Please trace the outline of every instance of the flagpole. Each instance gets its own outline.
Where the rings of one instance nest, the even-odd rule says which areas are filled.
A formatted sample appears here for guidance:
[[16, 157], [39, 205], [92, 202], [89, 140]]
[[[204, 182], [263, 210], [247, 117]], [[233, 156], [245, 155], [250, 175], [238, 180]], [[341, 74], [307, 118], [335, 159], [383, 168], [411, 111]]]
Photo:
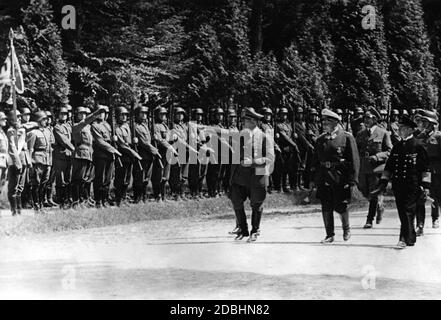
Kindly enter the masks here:
[[[14, 33], [11, 27], [9, 34], [10, 45], [11, 53], [11, 91], [13, 103], [13, 117], [14, 123], [17, 123], [17, 112], [16, 93], [16, 87], [15, 70], [15, 66], [14, 62], [15, 52], [13, 41], [14, 37]], [[15, 139], [17, 143], [17, 130], [15, 130]]]

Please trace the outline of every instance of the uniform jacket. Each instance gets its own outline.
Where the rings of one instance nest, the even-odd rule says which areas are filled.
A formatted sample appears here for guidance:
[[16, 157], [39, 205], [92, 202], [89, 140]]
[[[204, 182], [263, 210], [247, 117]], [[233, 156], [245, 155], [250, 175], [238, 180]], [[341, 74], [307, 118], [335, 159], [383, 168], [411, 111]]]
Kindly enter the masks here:
[[[375, 126], [373, 131], [371, 135], [370, 130], [366, 128], [359, 132], [356, 137], [357, 147], [359, 152], [360, 158], [360, 174], [373, 174], [375, 169], [381, 169], [379, 166], [386, 163], [392, 149], [392, 144], [390, 136], [390, 133], [383, 128], [379, 126]], [[375, 161], [368, 159], [372, 156], [375, 156]]]
[[77, 159], [82, 159], [92, 161], [93, 149], [92, 145], [93, 143], [93, 138], [91, 132], [91, 128], [90, 124], [94, 121], [95, 115], [92, 114], [85, 118], [85, 120], [75, 124], [72, 127], [72, 138], [75, 148], [73, 157]]
[[[265, 134], [262, 130], [257, 127], [252, 131], [249, 131], [249, 137], [246, 141], [241, 139], [240, 148], [240, 156], [241, 164], [233, 164], [231, 168], [230, 184], [235, 184], [252, 187], [257, 185], [264, 186], [268, 186], [269, 176], [272, 172], [275, 159], [273, 139]], [[246, 166], [242, 164], [242, 162], [246, 156], [251, 156], [252, 160], [251, 166]], [[241, 134], [245, 134], [243, 130]]]
[[53, 143], [51, 132], [46, 128], [37, 128], [39, 129], [32, 130], [29, 135], [28, 146], [29, 153], [31, 156], [33, 164], [39, 164], [48, 166], [52, 165], [52, 141]]
[[114, 154], [117, 150], [112, 146], [112, 142], [111, 129], [107, 122], [103, 121], [100, 122], [96, 121], [91, 126], [91, 131], [93, 139], [93, 157], [97, 159], [113, 160]]
[[118, 124], [115, 129], [115, 133], [117, 138], [116, 144], [120, 153], [122, 154], [121, 161], [127, 163], [133, 162], [134, 158], [139, 157], [139, 154], [133, 150], [131, 146], [132, 140], [130, 128], [128, 122], [123, 124]]
[[398, 142], [393, 148], [390, 156], [386, 164], [383, 176], [392, 181], [392, 185], [394, 189], [418, 190], [420, 185], [428, 189], [430, 185], [430, 168], [428, 156], [422, 141], [412, 137], [412, 138]]
[[426, 150], [428, 156], [430, 168], [432, 174], [441, 174], [441, 131], [435, 131], [427, 132], [425, 131], [418, 136], [418, 140], [419, 138], [423, 144], [423, 145]]
[[320, 187], [322, 185], [341, 187], [351, 183], [358, 184], [359, 166], [359, 155], [355, 139], [351, 134], [340, 128], [331, 135], [327, 134], [322, 134], [317, 140], [312, 162], [312, 171], [315, 184]]
[[9, 147], [8, 138], [5, 132], [0, 127], [0, 168], [5, 168], [7, 167], [8, 157]]
[[148, 125], [148, 123], [144, 122], [142, 123], [135, 123], [135, 128], [136, 136], [138, 139], [138, 152], [143, 159], [151, 159], [153, 156], [153, 152], [155, 148], [152, 144], [152, 141], [150, 131]]
[[53, 132], [54, 134], [55, 142], [53, 148], [53, 158], [61, 160], [67, 160], [71, 158], [72, 154], [76, 149], [72, 143], [72, 127], [66, 123], [57, 123], [54, 128]]
[[[32, 161], [27, 147], [27, 134], [26, 130], [23, 126], [17, 130], [11, 126], [7, 131], [8, 142], [9, 152], [8, 164], [18, 167], [28, 166], [32, 165]], [[15, 132], [17, 132], [17, 140], [16, 137]]]
[[[163, 123], [155, 123], [154, 128], [154, 138], [157, 144], [157, 146], [162, 156], [166, 154], [167, 150], [170, 146], [170, 142], [171, 138], [170, 137], [170, 133], [169, 129], [167, 125]], [[164, 160], [164, 156], [162, 157]]]
[[291, 152], [293, 148], [294, 149], [298, 148], [296, 143], [294, 142], [293, 137], [293, 130], [291, 124], [284, 122], [280, 122], [282, 123], [277, 123], [276, 128], [276, 137], [275, 141], [279, 146], [283, 152]]

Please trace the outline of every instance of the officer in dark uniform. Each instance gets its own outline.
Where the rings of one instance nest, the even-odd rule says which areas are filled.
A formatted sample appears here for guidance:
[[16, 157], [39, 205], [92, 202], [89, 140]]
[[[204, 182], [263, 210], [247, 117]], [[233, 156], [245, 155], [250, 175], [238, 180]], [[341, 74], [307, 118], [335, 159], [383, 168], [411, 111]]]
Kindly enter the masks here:
[[[209, 197], [218, 197], [220, 190], [220, 181], [222, 181], [225, 173], [225, 165], [222, 164], [221, 143], [217, 143], [218, 150], [214, 150], [215, 152], [214, 156], [210, 157], [210, 161], [208, 164], [206, 180], [208, 192]], [[214, 117], [212, 125], [213, 129], [224, 129], [223, 123], [224, 119], [224, 110], [221, 108], [216, 108], [213, 113], [214, 113]], [[219, 137], [216, 133], [210, 137], [210, 145], [217, 139], [219, 142]]]
[[[243, 129], [241, 133], [245, 138], [240, 143], [240, 164], [233, 165], [231, 172], [231, 200], [235, 211], [236, 219], [240, 228], [236, 240], [240, 240], [249, 236], [248, 242], [256, 241], [260, 231], [260, 223], [263, 210], [262, 206], [266, 196], [266, 190], [269, 180], [270, 169], [274, 161], [274, 152], [273, 141], [261, 130], [257, 127], [258, 121], [264, 117], [255, 112], [253, 108], [245, 108], [242, 112], [241, 117], [243, 124]], [[251, 221], [252, 230], [250, 235], [249, 231], [244, 207], [244, 203], [249, 197], [252, 210]]]
[[71, 131], [72, 127], [67, 124], [67, 119], [68, 111], [66, 107], [61, 107], [58, 113], [58, 119], [53, 131], [55, 140], [53, 151], [53, 169], [55, 177], [55, 181], [56, 197], [61, 209], [64, 209], [68, 205], [69, 195], [68, 189], [71, 182], [71, 170], [72, 166], [71, 162], [72, 152], [74, 152], [75, 148], [71, 141], [72, 132]]
[[91, 126], [91, 132], [93, 139], [93, 162], [95, 169], [95, 177], [93, 183], [94, 195], [96, 208], [100, 208], [101, 206], [106, 207], [109, 203], [109, 193], [111, 181], [115, 174], [115, 157], [121, 157], [122, 155], [113, 145], [114, 140], [113, 139], [110, 125], [105, 120], [109, 110], [107, 106], [99, 106], [105, 111], [98, 115], [95, 121]]
[[[417, 139], [421, 140], [428, 155], [431, 174], [430, 195], [433, 200], [431, 207], [432, 224], [433, 228], [439, 228], [439, 208], [441, 197], [441, 132], [435, 129], [438, 124], [438, 118], [435, 112], [425, 110], [422, 116], [423, 127], [426, 129], [418, 135]], [[416, 235], [420, 236], [424, 234], [425, 214], [426, 216], [425, 206], [426, 200], [424, 198], [417, 202], [417, 216], [416, 214], [417, 226]]]
[[342, 223], [344, 241], [348, 241], [351, 235], [350, 230], [348, 204], [351, 200], [352, 196], [352, 189], [358, 184], [359, 164], [359, 156], [356, 144], [355, 139], [351, 134], [343, 130], [339, 124], [342, 118], [339, 115], [328, 109], [323, 109], [322, 116], [323, 128], [325, 132], [317, 140], [313, 160], [311, 172], [313, 174], [314, 180], [312, 187], [317, 186], [317, 192], [316, 197], [321, 200], [323, 218], [326, 231], [326, 237], [321, 243], [330, 243], [334, 241], [334, 220], [333, 211], [339, 213]]
[[364, 229], [372, 228], [373, 220], [376, 215], [376, 223], [379, 224], [381, 222], [384, 210], [383, 199], [382, 195], [371, 196], [370, 193], [377, 188], [382, 172], [382, 167], [386, 162], [392, 149], [392, 144], [389, 131], [378, 125], [378, 121], [381, 117], [379, 112], [372, 106], [365, 114], [365, 129], [359, 132], [356, 137], [357, 146], [360, 156], [360, 163], [359, 188], [362, 193], [369, 201], [369, 207], [367, 219]]
[[115, 201], [117, 206], [120, 206], [122, 201], [126, 199], [127, 195], [127, 191], [132, 175], [133, 165], [135, 161], [142, 160], [141, 156], [131, 147], [132, 141], [131, 131], [128, 122], [129, 111], [124, 107], [118, 107], [116, 110], [116, 123], [115, 134], [117, 138], [116, 144], [118, 151], [122, 154], [121, 158], [122, 166], [117, 167], [115, 170], [115, 178], [114, 182], [115, 190]]
[[422, 143], [414, 137], [413, 133], [417, 126], [415, 122], [407, 117], [403, 117], [399, 124], [399, 131], [402, 139], [393, 148], [390, 156], [387, 162], [379, 184], [379, 188], [373, 193], [384, 192], [389, 181], [392, 181], [392, 188], [394, 193], [401, 225], [399, 240], [397, 247], [401, 250], [407, 246], [412, 246], [416, 243], [415, 220], [417, 203], [421, 198], [425, 198], [429, 195], [430, 181], [430, 165], [427, 153]]
[[148, 126], [148, 115], [149, 109], [145, 106], [140, 106], [135, 109], [136, 122], [135, 125], [135, 133], [137, 140], [138, 152], [142, 159], [141, 162], [141, 166], [135, 166], [133, 172], [133, 182], [134, 202], [137, 203], [140, 201], [147, 202], [147, 189], [149, 181], [151, 177], [151, 167], [155, 157], [160, 162], [160, 155], [158, 149], [152, 145], [152, 140], [149, 127]]
[[294, 165], [300, 162], [299, 150], [297, 144], [294, 142], [295, 138], [292, 126], [288, 121], [288, 110], [285, 108], [279, 108], [278, 121], [275, 130], [275, 143], [281, 148], [281, 152], [276, 154], [275, 166], [273, 176], [274, 187], [276, 192], [280, 192], [281, 188], [287, 193], [292, 192], [287, 182], [287, 179], [294, 174]]
[[104, 112], [104, 108], [100, 107], [93, 113], [88, 116], [86, 108], [82, 107], [78, 107], [76, 110], [76, 118], [77, 122], [72, 126], [72, 138], [75, 148], [73, 155], [72, 166], [72, 196], [73, 200], [72, 207], [77, 209], [80, 204], [80, 201], [87, 201], [90, 199], [82, 199], [86, 185], [93, 169], [93, 137], [91, 133], [91, 123], [96, 119], [99, 114]]
[[170, 165], [167, 159], [167, 154], [177, 157], [178, 153], [170, 143], [172, 143], [169, 128], [166, 123], [167, 119], [167, 109], [162, 107], [158, 107], [154, 110], [155, 114], [154, 139], [157, 147], [161, 156], [161, 162], [157, 161], [153, 162], [152, 177], [152, 183], [155, 200], [159, 202], [166, 201], [165, 194], [165, 187], [170, 175]]
[[400, 116], [399, 110], [395, 109], [392, 110], [390, 127], [391, 135], [391, 140], [393, 145], [395, 145], [400, 139], [400, 137], [398, 131], [398, 127], [399, 129], [398, 123]]
[[47, 123], [47, 116], [45, 111], [38, 111], [35, 115], [35, 120], [38, 124], [38, 129], [32, 130], [29, 134], [28, 147], [29, 153], [32, 159], [32, 167], [30, 170], [31, 192], [34, 208], [37, 212], [42, 210], [46, 191], [46, 184], [48, 183], [50, 176], [50, 169], [52, 165], [52, 145], [51, 147], [52, 141], [50, 131], [46, 129]]

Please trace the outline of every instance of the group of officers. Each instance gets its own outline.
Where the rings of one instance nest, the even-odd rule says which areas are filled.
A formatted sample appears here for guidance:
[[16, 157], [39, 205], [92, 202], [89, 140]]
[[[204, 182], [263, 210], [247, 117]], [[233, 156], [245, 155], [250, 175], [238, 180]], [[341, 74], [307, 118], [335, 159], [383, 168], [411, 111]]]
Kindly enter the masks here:
[[[432, 199], [432, 227], [439, 228], [439, 204], [441, 200], [441, 134], [438, 130], [438, 116], [435, 111], [415, 109], [409, 115], [406, 110], [380, 111], [373, 107], [367, 109], [357, 108], [352, 112], [324, 109], [319, 113], [316, 109], [290, 108], [244, 108], [239, 119], [237, 109], [212, 108], [208, 116], [199, 108], [187, 111], [177, 105], [170, 109], [159, 106], [151, 110], [146, 104], [130, 108], [118, 107], [113, 110], [99, 104], [94, 111], [84, 107], [73, 108], [68, 105], [59, 109], [55, 115], [43, 110], [32, 111], [27, 108], [0, 114], [0, 177], [2, 185], [8, 180], [8, 198], [13, 216], [21, 213], [22, 208], [34, 208], [37, 212], [46, 207], [72, 208], [118, 206], [126, 202], [167, 201], [167, 184], [173, 200], [199, 199], [205, 197], [218, 197], [223, 193], [236, 200], [250, 196], [250, 191], [235, 187], [234, 179], [237, 169], [231, 162], [232, 142], [221, 138], [219, 132], [259, 131], [272, 137], [274, 154], [271, 172], [266, 171], [265, 192], [288, 192], [317, 188], [317, 198], [321, 200], [326, 233], [325, 243], [334, 242], [333, 211], [339, 213], [343, 222], [344, 240], [351, 238], [347, 205], [350, 201], [353, 187], [357, 187], [370, 202], [365, 229], [373, 228], [374, 218], [377, 224], [381, 222], [384, 210], [382, 193], [390, 179], [396, 194], [397, 206], [402, 224], [401, 247], [414, 244], [416, 236], [424, 234], [425, 212], [425, 200]], [[178, 159], [177, 145], [182, 147], [188, 152], [214, 154], [207, 163], [179, 161], [170, 162], [170, 154]], [[237, 225], [232, 232], [240, 239], [249, 234], [243, 220], [243, 205], [235, 205]], [[220, 153], [221, 145], [228, 145], [230, 156], [224, 164]], [[254, 241], [259, 233], [259, 227], [253, 227]], [[219, 144], [211, 145], [213, 131]], [[253, 211], [261, 212], [262, 199]], [[127, 194], [131, 182], [133, 196]], [[149, 182], [152, 187], [152, 194], [147, 193]], [[211, 136], [203, 133], [210, 127]], [[189, 191], [183, 190], [187, 181]], [[412, 226], [416, 217], [416, 230]], [[245, 194], [238, 198], [237, 192]], [[113, 196], [110, 190], [113, 183]]]

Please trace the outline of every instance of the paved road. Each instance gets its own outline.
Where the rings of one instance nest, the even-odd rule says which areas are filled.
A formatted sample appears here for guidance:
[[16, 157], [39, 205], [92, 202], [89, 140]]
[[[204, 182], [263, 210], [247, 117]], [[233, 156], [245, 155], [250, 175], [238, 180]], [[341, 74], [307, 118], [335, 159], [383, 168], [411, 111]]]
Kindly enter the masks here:
[[73, 232], [0, 239], [0, 298], [59, 299], [73, 298], [106, 299], [310, 299], [441, 299], [441, 230], [428, 228], [424, 237], [419, 238], [415, 247], [399, 251], [395, 247], [398, 239], [399, 223], [396, 211], [387, 211], [383, 223], [371, 230], [361, 229], [366, 217], [362, 211], [351, 214], [352, 237], [349, 242], [342, 241], [342, 228], [337, 228], [336, 242], [330, 245], [322, 245], [318, 242], [325, 236], [318, 207], [310, 206], [311, 213], [296, 214], [287, 210], [265, 215], [262, 224], [262, 234], [257, 243], [235, 242], [227, 233], [233, 226], [233, 217], [229, 215], [188, 220], [166, 220]]

